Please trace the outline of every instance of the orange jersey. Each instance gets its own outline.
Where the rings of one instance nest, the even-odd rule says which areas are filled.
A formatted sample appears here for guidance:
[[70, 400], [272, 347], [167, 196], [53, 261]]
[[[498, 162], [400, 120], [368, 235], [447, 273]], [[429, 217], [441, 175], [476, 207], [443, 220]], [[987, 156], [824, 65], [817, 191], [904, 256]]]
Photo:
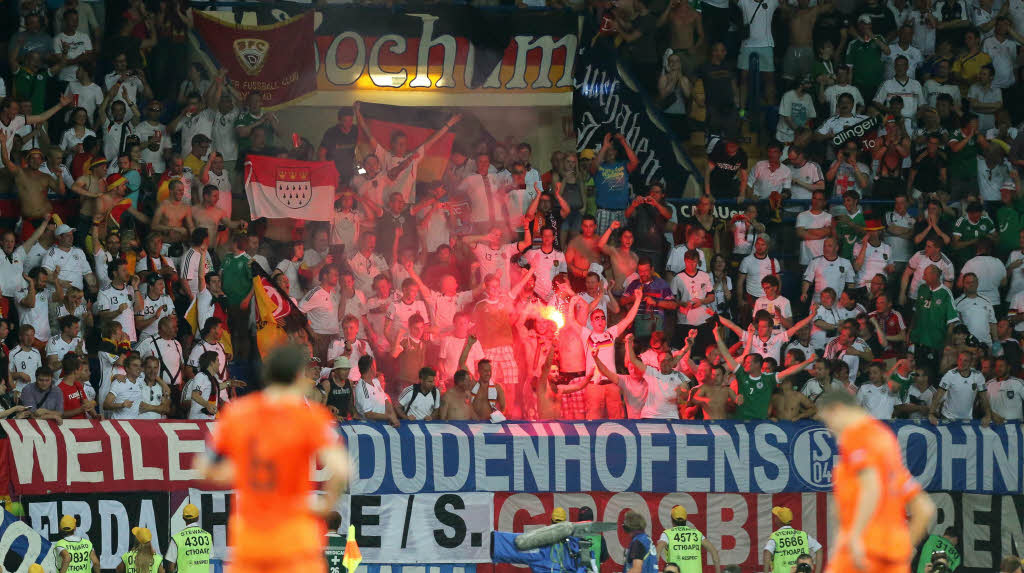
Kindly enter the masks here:
[[904, 562], [908, 564], [913, 554], [907, 522], [906, 505], [922, 489], [905, 467], [897, 439], [889, 427], [872, 418], [866, 418], [844, 430], [838, 439], [839, 459], [833, 473], [834, 491], [838, 506], [839, 524], [841, 534], [850, 530], [853, 524], [855, 508], [860, 494], [857, 476], [861, 470], [872, 468], [878, 472], [881, 495], [878, 506], [863, 533], [863, 545], [867, 558], [889, 562]]
[[315, 456], [322, 448], [336, 444], [338, 440], [333, 418], [323, 405], [307, 403], [298, 396], [271, 400], [260, 392], [237, 400], [225, 407], [211, 435], [211, 450], [232, 462], [235, 473], [235, 495], [231, 510], [229, 537], [233, 561], [246, 560], [262, 561], [320, 555], [325, 533], [323, 523], [310, 511], [310, 501], [314, 488], [310, 479]]

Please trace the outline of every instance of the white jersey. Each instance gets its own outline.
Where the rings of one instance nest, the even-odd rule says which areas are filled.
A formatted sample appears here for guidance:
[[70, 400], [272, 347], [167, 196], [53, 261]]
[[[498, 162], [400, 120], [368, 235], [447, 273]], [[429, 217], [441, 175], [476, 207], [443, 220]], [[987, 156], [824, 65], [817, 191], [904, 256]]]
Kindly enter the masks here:
[[59, 334], [50, 338], [46, 345], [45, 352], [46, 356], [56, 356], [60, 361], [69, 353], [79, 353], [79, 350], [84, 348], [80, 337], [74, 337], [69, 341], [65, 341], [62, 336]]
[[694, 326], [703, 325], [715, 312], [710, 305], [702, 303], [698, 306], [689, 309], [691, 301], [702, 301], [713, 290], [711, 276], [707, 273], [699, 270], [692, 276], [688, 275], [685, 271], [675, 275], [670, 285], [673, 294], [681, 304], [677, 316], [678, 323]]
[[887, 384], [882, 384], [880, 387], [870, 383], [865, 383], [858, 389], [857, 398], [858, 403], [874, 417], [880, 420], [888, 420], [892, 419], [893, 411], [895, 406], [899, 401], [897, 395], [891, 392]]
[[181, 384], [182, 373], [184, 362], [183, 350], [180, 342], [175, 339], [164, 339], [157, 336], [152, 336], [142, 341], [137, 349], [143, 359], [152, 356], [157, 357], [161, 363], [160, 371], [162, 379], [170, 386], [175, 387]]
[[779, 273], [782, 267], [778, 260], [767, 255], [763, 258], [759, 258], [754, 254], [749, 254], [741, 262], [739, 268], [739, 273], [746, 275], [744, 288], [746, 293], [755, 298], [766, 296], [760, 282], [766, 276]]
[[614, 348], [615, 340], [620, 333], [620, 328], [617, 325], [608, 327], [603, 333], [597, 333], [588, 328], [581, 329], [581, 337], [584, 345], [584, 349], [586, 356], [586, 373], [593, 373], [594, 378], [599, 379], [603, 378], [596, 369], [596, 365], [592, 353], [592, 349], [597, 348], [598, 352], [598, 356], [603, 364], [609, 369], [615, 369], [615, 363]]
[[339, 331], [339, 322], [337, 308], [337, 291], [329, 292], [317, 286], [311, 289], [299, 303], [298, 307], [300, 311], [306, 315], [309, 320], [310, 326], [315, 333], [323, 335], [336, 335]]
[[[782, 349], [789, 340], [789, 337], [785, 330], [773, 330], [767, 340], [763, 339], [755, 333], [753, 342], [750, 349], [751, 354], [757, 354], [765, 358], [771, 357], [775, 359], [777, 363], [782, 364]], [[743, 346], [745, 347], [749, 336], [749, 332], [744, 332], [742, 339]]]
[[[867, 245], [867, 250], [865, 254], [863, 264], [858, 272], [858, 287], [866, 287], [870, 285], [872, 279], [879, 274], [887, 276], [886, 267], [894, 262], [893, 260], [892, 247], [888, 244], [882, 242], [878, 247], [874, 246], [869, 243]], [[857, 242], [853, 248], [853, 259], [856, 261], [861, 253], [864, 249], [864, 242]]]
[[645, 368], [644, 379], [647, 385], [646, 398], [639, 417], [646, 419], [679, 419], [679, 414], [677, 396], [677, 390], [680, 386], [689, 385], [689, 378], [680, 372], [673, 371], [668, 374], [664, 374], [657, 368], [649, 366]]
[[160, 318], [173, 315], [174, 313], [174, 305], [172, 299], [165, 294], [160, 296], [157, 300], [153, 300], [148, 296], [143, 296], [143, 310], [136, 316], [142, 319], [148, 319], [156, 316], [159, 309], [162, 309], [159, 317], [144, 328], [138, 335], [140, 339], [151, 337], [157, 334], [159, 322]]
[[1004, 380], [993, 379], [988, 382], [986, 388], [992, 412], [1002, 417], [1008, 421], [1019, 421], [1024, 420], [1024, 381], [1015, 377], [1010, 377]]
[[67, 251], [55, 246], [50, 248], [42, 262], [43, 268], [52, 273], [59, 266], [61, 270], [57, 278], [69, 282], [78, 289], [83, 289], [85, 275], [91, 274], [92, 270], [83, 251], [77, 247], [73, 247]]
[[[894, 262], [906, 263], [913, 253], [913, 245], [912, 240], [904, 237], [900, 237], [887, 232], [884, 237], [883, 241], [891, 247], [891, 255]], [[884, 222], [888, 230], [888, 226], [895, 226], [913, 229], [915, 222], [915, 218], [908, 213], [901, 215], [895, 211], [885, 213]]]
[[29, 296], [28, 288], [23, 288], [16, 293], [15, 298], [19, 315], [19, 325], [31, 325], [35, 331], [34, 337], [40, 341], [46, 341], [50, 338], [49, 307], [51, 292], [44, 289], [35, 293], [33, 307], [26, 307], [20, 303]]
[[97, 313], [101, 311], [114, 311], [122, 304], [126, 305], [125, 309], [114, 319], [122, 325], [123, 331], [130, 341], [135, 342], [137, 338], [134, 317], [134, 303], [135, 293], [133, 288], [127, 285], [119, 289], [112, 286], [102, 290], [98, 294], [94, 309]]
[[776, 311], [783, 318], [792, 319], [793, 315], [790, 301], [787, 298], [780, 295], [773, 299], [769, 299], [765, 296], [758, 298], [754, 303], [752, 316], [757, 314], [758, 311], [763, 310], [767, 311], [773, 318], [775, 328], [783, 328], [783, 324], [779, 322], [776, 316]]
[[838, 294], [844, 291], [848, 283], [856, 283], [856, 277], [852, 264], [849, 260], [838, 256], [830, 261], [822, 255], [811, 260], [804, 273], [803, 280], [810, 283], [813, 288], [813, 298], [814, 302], [820, 301], [820, 293], [826, 288], [831, 287]]
[[[795, 226], [806, 230], [832, 227], [832, 215], [828, 212], [823, 210], [821, 213], [815, 214], [808, 210], [798, 214]], [[808, 265], [812, 259], [823, 254], [823, 250], [824, 238], [820, 239], [806, 239], [802, 241], [800, 252], [800, 265]]]
[[29, 382], [17, 381], [14, 390], [21, 392], [26, 385], [35, 382], [35, 376], [37, 369], [43, 365], [43, 361], [39, 351], [34, 348], [24, 349], [20, 345], [10, 352], [8, 359], [9, 365], [8, 367], [9, 373], [22, 373], [28, 375]]
[[990, 346], [992, 342], [991, 327], [995, 325], [997, 321], [993, 305], [982, 296], [969, 297], [963, 295], [954, 301], [954, 307], [958, 314], [961, 322], [966, 325], [971, 335], [975, 336], [979, 341]]
[[974, 273], [978, 280], [978, 294], [987, 300], [994, 306], [999, 306], [1001, 302], [999, 291], [1001, 285], [1006, 278], [1007, 272], [1004, 263], [998, 258], [988, 255], [978, 255], [965, 262], [960, 271], [960, 276], [970, 273]]
[[525, 252], [524, 257], [534, 271], [535, 283], [535, 292], [545, 301], [549, 300], [553, 293], [552, 281], [555, 276], [567, 271], [567, 262], [564, 254], [561, 250], [554, 249], [546, 253], [540, 248], [533, 248]]
[[196, 371], [199, 371], [199, 360], [202, 354], [206, 352], [215, 352], [218, 356], [218, 366], [217, 370], [221, 380], [227, 379], [227, 360], [225, 350], [220, 342], [209, 343], [204, 340], [200, 339], [193, 348], [189, 356], [188, 365]]
[[108, 396], [112, 395], [115, 405], [129, 400], [133, 404], [125, 408], [115, 409], [111, 408], [106, 410], [106, 415], [111, 419], [117, 419], [130, 420], [139, 418], [139, 408], [142, 398], [142, 394], [139, 379], [130, 379], [126, 377], [122, 380], [113, 379], [111, 383], [107, 395], [103, 396], [104, 403]]
[[[163, 386], [156, 382], [151, 385], [146, 383], [143, 376], [139, 384], [140, 398], [140, 404], [146, 404], [152, 406], [157, 406], [161, 405], [165, 397]], [[166, 416], [157, 412], [149, 411], [145, 412], [141, 412], [137, 415], [137, 419], [145, 419], [149, 420], [162, 419], [166, 418]]]
[[955, 368], [947, 372], [940, 381], [939, 387], [946, 392], [941, 410], [942, 418], [953, 421], [970, 421], [973, 416], [973, 405], [977, 393], [985, 390], [985, 380], [981, 373], [971, 368], [967, 376], [964, 376]]
[[509, 272], [511, 264], [510, 259], [520, 252], [517, 243], [509, 243], [501, 245], [496, 249], [492, 249], [486, 242], [480, 242], [472, 249], [480, 266], [481, 276], [485, 277], [490, 274], [496, 275], [501, 283], [502, 288], [507, 290], [512, 286]]
[[908, 263], [908, 267], [914, 269], [911, 282], [910, 281], [908, 296], [912, 299], [916, 299], [919, 286], [924, 283], [924, 272], [930, 266], [934, 265], [938, 267], [941, 272], [941, 281], [944, 283], [953, 281], [955, 277], [954, 267], [952, 261], [944, 254], [940, 254], [940, 259], [936, 261], [931, 260], [922, 249], [914, 254]]

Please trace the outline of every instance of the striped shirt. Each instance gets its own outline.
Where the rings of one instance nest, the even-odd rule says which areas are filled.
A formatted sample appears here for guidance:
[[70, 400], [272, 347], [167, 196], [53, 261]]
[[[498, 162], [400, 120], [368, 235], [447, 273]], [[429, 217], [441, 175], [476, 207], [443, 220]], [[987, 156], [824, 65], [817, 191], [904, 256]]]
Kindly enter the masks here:
[[194, 248], [190, 248], [182, 257], [180, 265], [180, 274], [181, 279], [186, 281], [194, 298], [199, 293], [199, 274], [202, 268], [202, 259], [206, 259], [206, 268], [207, 272], [213, 272], [214, 268], [211, 256], [208, 251], [204, 257]]

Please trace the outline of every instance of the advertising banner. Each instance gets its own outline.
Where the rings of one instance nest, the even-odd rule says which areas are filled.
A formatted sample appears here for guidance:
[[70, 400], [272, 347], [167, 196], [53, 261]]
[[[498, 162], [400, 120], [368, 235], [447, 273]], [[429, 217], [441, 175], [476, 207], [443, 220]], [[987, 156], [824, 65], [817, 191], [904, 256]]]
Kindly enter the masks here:
[[[599, 421], [574, 423], [520, 423], [410, 422], [397, 429], [376, 423], [347, 423], [340, 426], [357, 468], [349, 493], [361, 495], [468, 492], [559, 492], [590, 491], [766, 493], [829, 491], [836, 443], [822, 425], [813, 422], [771, 423], [632, 421]], [[2, 420], [0, 425], [10, 437], [2, 446], [10, 462], [13, 491], [19, 494], [121, 491], [172, 491], [202, 486], [191, 466], [191, 456], [205, 450], [206, 423], [186, 421], [112, 421], [66, 420], [62, 425], [32, 420]], [[889, 423], [898, 436], [909, 469], [926, 490], [1002, 494], [1022, 491], [1022, 440], [1020, 424], [1011, 423], [983, 428], [978, 423], [933, 425], [898, 421]]]
[[[630, 179], [644, 188], [655, 182], [664, 182], [667, 196], [681, 196], [689, 177], [696, 169], [657, 107], [643, 92], [638, 82], [621, 63], [615, 51], [602, 43], [582, 49], [577, 57], [575, 88], [573, 103], [574, 120], [577, 132], [577, 151], [599, 148], [607, 134], [622, 133], [640, 162]], [[625, 157], [620, 151], [619, 158]]]
[[[258, 88], [240, 59], [258, 60], [263, 52], [273, 55], [275, 45], [238, 41], [257, 37], [235, 26], [235, 20], [273, 31], [298, 13], [312, 16], [312, 33], [295, 36], [297, 41], [305, 41], [316, 57], [304, 58], [305, 46], [297, 50], [288, 70], [301, 78], [298, 82], [305, 88], [312, 81], [317, 92], [303, 101], [303, 105], [349, 105], [357, 98], [376, 102], [412, 105], [536, 106], [541, 105], [570, 106], [572, 99], [573, 61], [577, 46], [577, 16], [562, 11], [489, 11], [469, 6], [423, 6], [411, 12], [400, 12], [389, 7], [325, 5], [312, 12], [308, 3], [275, 2], [271, 5], [244, 6], [236, 13], [210, 12], [196, 17], [197, 31], [212, 58], [220, 65], [233, 64], [227, 81], [242, 94]], [[217, 41], [209, 35], [223, 30], [212, 26], [200, 27], [201, 19], [228, 18], [230, 41]]]
[[92, 542], [103, 569], [114, 569], [121, 560], [121, 556], [131, 548], [131, 529], [136, 526], [148, 528], [153, 533], [153, 549], [163, 555], [170, 535], [169, 500], [167, 492], [144, 492], [134, 491], [96, 494], [69, 494], [34, 496], [25, 496], [21, 498], [29, 526], [45, 538], [54, 541], [59, 539], [59, 520], [64, 515], [74, 516], [79, 522], [78, 534], [83, 535]]
[[277, 106], [305, 96], [316, 88], [314, 70], [316, 57], [313, 44], [308, 40], [312, 37], [314, 26], [314, 13], [306, 12], [284, 21], [262, 26], [249, 26], [235, 25], [201, 11], [193, 11], [193, 20], [196, 31], [203, 41], [205, 50], [215, 58], [221, 69], [225, 70], [232, 84], [240, 93], [261, 92], [265, 106]]

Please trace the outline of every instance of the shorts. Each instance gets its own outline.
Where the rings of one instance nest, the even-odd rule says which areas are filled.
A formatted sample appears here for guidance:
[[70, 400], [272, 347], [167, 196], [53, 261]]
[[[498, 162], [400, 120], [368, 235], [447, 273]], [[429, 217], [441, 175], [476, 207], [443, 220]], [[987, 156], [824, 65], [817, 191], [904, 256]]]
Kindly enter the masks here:
[[825, 568], [825, 573], [905, 573], [911, 569], [911, 565], [909, 562], [882, 560], [868, 556], [865, 559], [865, 567], [859, 570], [853, 563], [848, 553], [843, 550], [830, 557]]
[[740, 49], [739, 58], [737, 64], [738, 68], [745, 71], [749, 69], [749, 58], [751, 54], [757, 54], [759, 57], [759, 72], [775, 72], [774, 57], [774, 49], [768, 46], [762, 47], [748, 47], [745, 45]]
[[783, 74], [787, 79], [798, 80], [806, 75], [812, 74], [815, 63], [815, 55], [812, 47], [808, 46], [791, 46], [787, 50], [783, 60]]
[[23, 218], [21, 220], [21, 231], [19, 239], [22, 242], [26, 241], [43, 222], [44, 218]]
[[492, 369], [492, 377], [494, 381], [507, 385], [515, 385], [520, 383], [518, 364], [515, 358], [514, 352], [511, 346], [499, 346], [483, 350], [484, 354], [487, 359], [491, 361]]
[[276, 560], [270, 560], [234, 561], [224, 567], [225, 573], [326, 573], [327, 569], [323, 556], [297, 557], [290, 556]]
[[619, 221], [622, 226], [624, 227], [626, 223], [624, 212], [624, 210], [617, 210], [597, 208], [596, 213], [597, 233], [603, 234], [606, 229], [610, 226], [613, 221]]
[[[574, 392], [560, 395], [560, 416], [562, 419], [581, 420], [585, 418], [586, 408], [585, 397], [585, 389]], [[562, 372], [556, 386], [569, 385], [585, 375], [585, 372]]]

